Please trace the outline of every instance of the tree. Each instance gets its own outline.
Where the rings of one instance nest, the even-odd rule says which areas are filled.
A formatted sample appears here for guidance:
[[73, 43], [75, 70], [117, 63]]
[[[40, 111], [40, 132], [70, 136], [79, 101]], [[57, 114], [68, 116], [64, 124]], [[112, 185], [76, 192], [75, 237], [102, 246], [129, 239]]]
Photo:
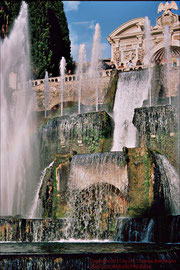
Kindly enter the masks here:
[[[69, 31], [66, 18], [63, 7], [63, 2], [59, 0], [49, 1], [35, 0], [37, 1], [26, 0], [29, 7], [29, 21], [30, 31], [32, 66], [32, 73], [34, 79], [40, 78], [44, 78], [46, 70], [54, 76], [59, 76], [59, 63], [63, 55], [65, 57], [67, 64], [67, 68], [72, 70], [73, 66], [73, 60], [72, 62], [70, 43], [69, 35]], [[12, 2], [11, 0], [7, 1], [3, 1], [2, 6], [0, 10], [2, 14], [3, 29], [1, 36], [4, 38], [9, 32], [10, 27], [9, 26], [17, 16], [19, 12], [20, 6], [21, 1]]]
[[20, 9], [21, 4], [21, 0], [13, 1], [12, 3], [12, 0], [5, 0], [7, 1], [2, 0], [0, 3], [0, 27], [1, 25], [0, 32], [0, 36], [1, 38], [5, 38], [6, 35], [8, 35], [12, 27], [12, 25], [14, 21], [14, 19], [18, 16]]

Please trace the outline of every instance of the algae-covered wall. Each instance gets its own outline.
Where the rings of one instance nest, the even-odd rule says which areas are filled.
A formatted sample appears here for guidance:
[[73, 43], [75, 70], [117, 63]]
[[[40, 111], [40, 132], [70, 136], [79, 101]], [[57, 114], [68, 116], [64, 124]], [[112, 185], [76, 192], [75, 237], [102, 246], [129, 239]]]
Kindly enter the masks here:
[[151, 207], [153, 203], [154, 197], [154, 190], [153, 192], [154, 184], [154, 171], [152, 159], [150, 154], [149, 153], [148, 149], [143, 147], [144, 148], [136, 148], [128, 149], [128, 155], [129, 159], [128, 168], [128, 177], [129, 183], [128, 200], [129, 202], [128, 215], [132, 216], [143, 215], [148, 212]]
[[110, 116], [106, 112], [100, 111], [102, 112], [95, 112], [75, 115], [59, 117], [55, 117], [50, 119], [39, 129], [40, 149], [41, 167], [43, 168], [47, 166], [54, 158], [56, 154], [66, 154], [75, 151], [78, 153], [89, 153], [104, 152], [110, 150], [111, 146], [113, 129], [113, 122]]
[[26, 242], [39, 242], [43, 241], [45, 242], [50, 241], [54, 241], [58, 239], [62, 239], [63, 237], [63, 227], [64, 223], [63, 219], [56, 220], [54, 219], [18, 219], [10, 218], [11, 217], [4, 219], [0, 219], [0, 241], [6, 241], [13, 242], [11, 241]]
[[135, 109], [135, 113], [134, 115], [133, 122], [138, 131], [137, 137], [138, 145], [146, 146], [161, 153], [163, 155], [165, 155], [174, 167], [178, 168], [178, 162], [177, 158], [178, 154], [178, 138], [179, 134], [178, 125], [178, 115], [176, 107], [171, 105], [166, 105], [164, 106], [159, 106], [139, 108]]
[[[113, 193], [119, 198], [118, 204], [121, 209], [121, 213], [126, 214], [127, 210], [127, 188], [128, 184], [127, 171], [127, 165], [126, 156], [121, 152], [108, 152], [106, 153], [79, 155], [74, 156], [69, 154], [57, 155], [51, 168], [47, 169], [40, 192], [40, 197], [42, 201], [43, 209], [43, 217], [46, 218], [48, 217], [59, 218], [65, 217], [67, 212], [67, 205], [73, 198], [73, 194], [69, 195], [69, 191], [73, 193], [70, 186], [74, 185], [79, 193], [79, 195], [89, 192], [88, 190], [100, 189], [103, 193], [106, 189], [106, 199], [111, 198]], [[92, 199], [90, 195], [89, 200]], [[112, 193], [110, 196], [109, 192]]]
[[66, 198], [67, 200], [68, 183], [70, 168], [70, 161], [73, 157], [69, 154], [65, 154], [63, 155], [57, 155], [55, 156], [53, 165], [49, 168], [48, 168], [44, 177], [42, 185], [40, 191], [39, 196], [42, 202], [43, 209], [42, 216], [44, 218], [50, 217], [57, 218], [65, 217], [67, 205]]
[[[58, 218], [65, 217], [67, 210], [67, 205], [69, 198], [69, 190], [72, 181], [79, 193], [79, 195], [89, 193], [88, 190], [97, 185], [104, 186], [109, 185], [107, 190], [111, 190], [112, 194], [110, 196], [111, 198], [114, 191], [114, 196], [119, 196], [119, 199], [124, 198], [121, 204], [123, 210], [119, 212], [119, 215], [138, 216], [150, 216], [165, 212], [164, 196], [162, 187], [163, 177], [160, 177], [161, 172], [155, 155], [149, 148], [142, 147], [136, 148], [126, 149], [127, 153], [120, 152], [104, 153], [84, 155], [62, 155], [56, 156], [53, 166], [48, 170], [44, 179], [40, 194], [40, 197], [43, 203], [43, 217], [51, 217]], [[73, 198], [71, 195], [71, 201]]]
[[107, 93], [106, 93], [104, 102], [108, 105], [107, 106], [109, 112], [113, 111], [114, 104], [115, 98], [117, 87], [117, 85], [119, 77], [119, 72], [117, 70], [114, 72], [114, 76], [112, 76], [107, 89]]

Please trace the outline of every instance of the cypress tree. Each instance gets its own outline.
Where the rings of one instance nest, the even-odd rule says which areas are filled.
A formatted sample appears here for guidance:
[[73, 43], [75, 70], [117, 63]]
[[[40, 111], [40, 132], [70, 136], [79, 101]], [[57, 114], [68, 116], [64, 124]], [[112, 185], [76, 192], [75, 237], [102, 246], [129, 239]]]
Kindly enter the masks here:
[[[65, 57], [67, 64], [67, 69], [73, 69], [73, 61], [72, 61], [70, 44], [69, 33], [67, 22], [63, 6], [63, 2], [59, 0], [49, 1], [35, 0], [37, 1], [26, 0], [29, 7], [29, 20], [30, 32], [32, 64], [32, 73], [34, 79], [40, 78], [44, 78], [46, 70], [54, 76], [59, 76], [59, 63], [63, 55]], [[1, 37], [3, 38], [9, 33], [12, 23], [17, 16], [19, 12], [21, 1], [12, 2], [11, 0], [7, 1], [3, 0], [1, 4], [2, 8], [0, 6], [0, 18], [2, 27], [1, 30]]]
[[18, 16], [20, 9], [21, 4], [21, 0], [16, 0], [15, 2], [11, 0], [1, 0], [0, 3], [0, 37], [3, 38], [8, 35], [12, 27], [12, 25], [14, 21], [14, 19]]

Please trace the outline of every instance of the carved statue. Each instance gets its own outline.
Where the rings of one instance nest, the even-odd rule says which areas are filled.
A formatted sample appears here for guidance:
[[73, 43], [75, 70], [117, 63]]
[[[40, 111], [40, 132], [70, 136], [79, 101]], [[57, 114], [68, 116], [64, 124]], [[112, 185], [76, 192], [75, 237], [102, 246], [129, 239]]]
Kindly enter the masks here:
[[121, 53], [118, 48], [118, 51], [115, 52], [115, 61], [117, 66], [119, 66], [119, 65], [121, 61]]
[[158, 13], [162, 12], [163, 10], [165, 15], [167, 13], [170, 11], [172, 10], [170, 9], [177, 10], [178, 10], [178, 7], [175, 1], [171, 1], [171, 3], [168, 3], [168, 0], [165, 4], [161, 3], [159, 4], [158, 9]]
[[156, 22], [156, 26], [153, 28], [161, 28], [167, 25], [170, 27], [177, 24], [178, 26], [179, 22], [178, 15], [171, 12], [173, 11], [170, 10], [178, 10], [178, 7], [175, 1], [171, 1], [171, 3], [168, 3], [168, 0], [165, 4], [161, 3], [159, 4], [158, 9], [158, 13], [164, 11], [164, 12], [161, 16], [157, 18]]

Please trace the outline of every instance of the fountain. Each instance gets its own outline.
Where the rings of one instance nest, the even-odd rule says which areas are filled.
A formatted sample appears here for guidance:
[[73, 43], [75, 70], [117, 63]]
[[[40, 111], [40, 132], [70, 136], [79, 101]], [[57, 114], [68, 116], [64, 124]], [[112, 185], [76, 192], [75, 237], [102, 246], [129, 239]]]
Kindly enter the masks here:
[[177, 156], [178, 164], [179, 164], [178, 168], [179, 178], [180, 176], [180, 88], [178, 91], [178, 95], [177, 99], [178, 97], [177, 104], [177, 112], [179, 117], [178, 118], [178, 126], [177, 124], [178, 128], [178, 134], [179, 134], [177, 142]]
[[61, 116], [63, 116], [63, 105], [64, 99], [63, 101], [64, 87], [64, 82], [65, 70], [66, 62], [64, 57], [63, 56], [60, 62], [60, 73], [61, 77], [60, 90], [60, 96], [61, 112]]
[[180, 180], [178, 175], [175, 169], [170, 163], [167, 159], [167, 158], [161, 155], [157, 155], [157, 162], [159, 165], [161, 171], [161, 175], [163, 175], [163, 187], [165, 199], [166, 208], [168, 209], [169, 208], [171, 214], [174, 215], [179, 215], [180, 213]]
[[31, 80], [29, 43], [27, 13], [27, 5], [23, 2], [19, 16], [15, 21], [10, 36], [5, 38], [4, 41], [0, 41], [1, 49], [1, 66], [3, 67], [1, 70], [1, 154], [1, 181], [0, 185], [1, 187], [0, 196], [1, 200], [0, 207], [0, 215], [21, 215], [26, 216], [31, 205], [36, 184], [38, 174], [38, 145], [36, 136], [34, 130], [35, 117], [32, 115], [33, 107], [33, 96], [32, 85], [30, 90], [29, 80]]
[[111, 153], [109, 152], [100, 154], [77, 155], [72, 158], [68, 187], [69, 191], [67, 200], [68, 204], [67, 221], [66, 231], [65, 235], [66, 239], [83, 239], [90, 240], [94, 239], [99, 240], [104, 239], [113, 239], [109, 229], [116, 226], [117, 217], [127, 212], [127, 195], [128, 183], [127, 168], [124, 156], [122, 152]]
[[101, 53], [101, 44], [100, 42], [101, 38], [100, 25], [97, 23], [95, 27], [95, 31], [93, 39], [92, 51], [90, 65], [89, 69], [88, 74], [89, 77], [94, 79], [94, 82], [96, 86], [96, 96], [95, 100], [96, 108], [96, 112], [98, 112], [98, 90], [99, 78], [99, 74], [101, 63], [100, 65]]
[[124, 146], [129, 147], [136, 147], [136, 129], [132, 123], [134, 113], [134, 109], [142, 106], [143, 102], [147, 97], [149, 88], [150, 81], [147, 73], [144, 69], [143, 71], [131, 72], [119, 74], [119, 78], [118, 83], [113, 112], [115, 125], [114, 133], [113, 138], [113, 146], [111, 151], [121, 151]]
[[[155, 265], [173, 266], [167, 269], [177, 269], [178, 263], [180, 237], [178, 229], [180, 223], [179, 212], [179, 179], [176, 172], [168, 160], [154, 149], [148, 149], [142, 140], [141, 147], [136, 147], [136, 129], [132, 124], [134, 109], [141, 108], [150, 88], [151, 78], [150, 62], [148, 70], [129, 71], [120, 73], [117, 86], [114, 105], [114, 122], [107, 112], [98, 112], [98, 108], [100, 44], [100, 26], [96, 23], [92, 52], [91, 62], [87, 78], [94, 80], [96, 87], [96, 112], [81, 114], [81, 97], [83, 64], [85, 60], [85, 45], [81, 45], [79, 53], [79, 64], [77, 73], [79, 77], [78, 92], [78, 115], [63, 116], [63, 100], [65, 68], [65, 58], [61, 58], [60, 67], [61, 79], [60, 90], [61, 116], [46, 119], [44, 124], [37, 130], [40, 140], [41, 174], [39, 178], [39, 170], [36, 136], [32, 135], [31, 128], [37, 127], [32, 116], [32, 100], [33, 96], [29, 84], [31, 76], [29, 70], [29, 50], [27, 20], [27, 5], [23, 3], [19, 17], [15, 21], [10, 37], [1, 42], [3, 68], [2, 73], [2, 92], [1, 115], [2, 119], [1, 156], [1, 215], [21, 215], [28, 218], [6, 217], [0, 220], [0, 268], [24, 269], [28, 268], [43, 269], [150, 269]], [[149, 129], [148, 112], [153, 119], [154, 123], [159, 112], [152, 113], [152, 108], [146, 107], [141, 115], [146, 121], [140, 123], [144, 132]], [[162, 109], [161, 121], [152, 127], [157, 131], [157, 124], [164, 130], [162, 122], [166, 122], [167, 118], [174, 117], [171, 110]], [[45, 119], [47, 114], [48, 96], [48, 75], [46, 71], [45, 102]], [[150, 31], [148, 19], [146, 19], [147, 28], [146, 39], [150, 41]], [[60, 213], [63, 198], [66, 203], [65, 208], [65, 216]], [[113, 147], [111, 146], [113, 123], [114, 127]], [[51, 210], [47, 213], [45, 206], [46, 202]], [[43, 203], [43, 220], [40, 197]], [[151, 106], [151, 92], [148, 93]], [[159, 134], [152, 134], [154, 139]], [[172, 138], [168, 130], [168, 138]], [[61, 216], [57, 216], [57, 208]], [[15, 84], [11, 79], [15, 77]]]
[[86, 63], [86, 51], [85, 44], [81, 44], [79, 50], [78, 64], [77, 71], [77, 75], [79, 78], [78, 95], [78, 114], [82, 113], [81, 112], [81, 107], [80, 109], [81, 103], [81, 96], [82, 80], [83, 70], [84, 66]]
[[152, 39], [151, 34], [150, 22], [148, 18], [149, 17], [145, 17], [145, 34], [146, 40], [147, 52], [148, 60], [147, 58], [148, 63], [149, 79], [148, 77], [149, 83], [149, 92], [148, 90], [149, 94], [149, 106], [151, 106], [152, 100], [151, 102], [152, 97], [151, 88], [151, 82], [150, 84], [152, 76], [151, 63], [151, 50], [152, 48], [151, 43]]
[[170, 68], [171, 60], [170, 43], [170, 34], [169, 27], [167, 24], [164, 28], [164, 35], [165, 51], [165, 56], [167, 61], [166, 70], [166, 84], [167, 92], [169, 96], [169, 103], [171, 106], [171, 97], [170, 80]]
[[49, 84], [48, 73], [46, 70], [45, 75], [45, 89], [44, 93], [45, 99], [44, 100], [45, 114], [45, 119], [47, 116], [47, 112], [49, 101]]
[[33, 203], [28, 216], [30, 218], [37, 218], [42, 217], [42, 209], [41, 200], [39, 199], [39, 195], [43, 180], [44, 180], [44, 177], [47, 171], [47, 169], [51, 168], [54, 163], [55, 162], [51, 162], [42, 172], [38, 186], [36, 190], [35, 196], [33, 202]]

